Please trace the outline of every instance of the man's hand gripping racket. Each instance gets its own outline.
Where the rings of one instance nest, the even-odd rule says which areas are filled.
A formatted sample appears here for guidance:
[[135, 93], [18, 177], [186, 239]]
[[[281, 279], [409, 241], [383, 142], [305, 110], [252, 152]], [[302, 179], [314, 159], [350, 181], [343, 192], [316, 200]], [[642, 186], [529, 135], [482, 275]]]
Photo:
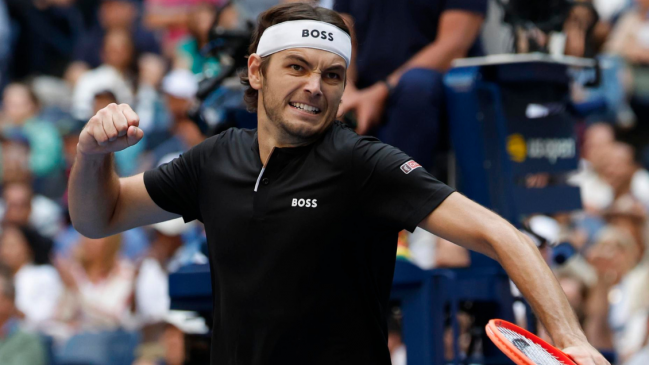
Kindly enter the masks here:
[[591, 346], [587, 343], [566, 348], [562, 351], [556, 348], [529, 332], [511, 323], [498, 319], [494, 319], [489, 322], [486, 327], [487, 334], [497, 347], [514, 362], [518, 365], [611, 365], [608, 361]]

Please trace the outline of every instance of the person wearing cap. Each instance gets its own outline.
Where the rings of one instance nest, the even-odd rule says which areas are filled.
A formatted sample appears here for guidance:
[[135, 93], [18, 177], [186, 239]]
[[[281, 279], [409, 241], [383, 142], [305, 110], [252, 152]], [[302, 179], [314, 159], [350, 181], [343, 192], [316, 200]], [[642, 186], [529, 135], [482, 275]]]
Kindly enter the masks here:
[[205, 138], [197, 125], [188, 117], [188, 113], [194, 102], [194, 97], [198, 89], [198, 82], [196, 77], [191, 71], [184, 69], [174, 69], [163, 79], [161, 87], [170, 117], [168, 131], [172, 135], [154, 148], [152, 154], [154, 166], [157, 166], [159, 161], [165, 156], [172, 153], [177, 155], [202, 142]]
[[71, 112], [74, 118], [83, 120], [92, 115], [93, 107], [93, 98], [98, 92], [111, 91], [119, 101], [129, 103], [134, 100], [134, 77], [135, 51], [132, 37], [126, 30], [118, 28], [107, 32], [102, 42], [102, 53], [103, 65], [82, 74], [79, 78], [73, 90]]
[[214, 301], [211, 364], [390, 364], [386, 320], [399, 230], [421, 227], [448, 240], [498, 259], [530, 302], [557, 344], [574, 357], [579, 365], [609, 364], [586, 340], [564, 294], [532, 242], [503, 219], [439, 182], [406, 154], [372, 137], [361, 136], [335, 120], [346, 83], [346, 74], [351, 58], [351, 39], [348, 27], [337, 12], [298, 3], [275, 6], [261, 15], [250, 48], [247, 70], [240, 77], [247, 88], [244, 99], [250, 110], [257, 110], [258, 128], [253, 130], [230, 129], [210, 138], [170, 162], [136, 176], [119, 179], [112, 169], [112, 153], [137, 143], [143, 137], [136, 114], [126, 105], [111, 105], [90, 119], [80, 137], [77, 159], [70, 178], [70, 216], [75, 227], [84, 235], [97, 237], [182, 216], [187, 222], [197, 219], [206, 226]]

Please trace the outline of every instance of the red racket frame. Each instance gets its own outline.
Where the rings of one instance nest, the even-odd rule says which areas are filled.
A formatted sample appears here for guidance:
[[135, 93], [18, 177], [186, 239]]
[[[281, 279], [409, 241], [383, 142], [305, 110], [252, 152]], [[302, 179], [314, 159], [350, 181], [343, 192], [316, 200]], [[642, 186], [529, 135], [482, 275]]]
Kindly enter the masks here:
[[506, 321], [498, 319], [492, 319], [486, 326], [486, 333], [495, 345], [507, 356], [518, 365], [537, 365], [517, 348], [499, 331], [497, 327], [504, 327], [525, 337], [532, 342], [538, 344], [555, 357], [567, 365], [577, 365], [573, 360], [568, 357], [565, 353], [544, 341], [535, 335], [516, 325]]

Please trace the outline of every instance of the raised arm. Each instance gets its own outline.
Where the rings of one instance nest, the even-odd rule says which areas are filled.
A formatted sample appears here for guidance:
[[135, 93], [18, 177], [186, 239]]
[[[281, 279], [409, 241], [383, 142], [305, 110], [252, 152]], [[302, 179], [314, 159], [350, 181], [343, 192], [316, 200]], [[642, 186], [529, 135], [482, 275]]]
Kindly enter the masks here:
[[139, 116], [127, 105], [112, 104], [97, 113], [86, 125], [80, 135], [76, 159], [70, 176], [68, 189], [70, 216], [74, 228], [85, 236], [92, 238], [104, 237], [136, 227], [175, 218], [177, 215], [164, 211], [153, 202], [146, 189], [142, 174], [120, 179], [114, 171], [113, 153], [122, 150], [139, 142], [143, 137], [143, 132], [139, 127]]
[[444, 202], [418, 225], [432, 233], [464, 247], [480, 252], [496, 260], [500, 263], [531, 305], [535, 312], [549, 332], [555, 344], [575, 359], [579, 365], [610, 365], [607, 361], [589, 344], [567, 299], [554, 275], [544, 261], [534, 243], [505, 220], [492, 212], [458, 193], [453, 193]]

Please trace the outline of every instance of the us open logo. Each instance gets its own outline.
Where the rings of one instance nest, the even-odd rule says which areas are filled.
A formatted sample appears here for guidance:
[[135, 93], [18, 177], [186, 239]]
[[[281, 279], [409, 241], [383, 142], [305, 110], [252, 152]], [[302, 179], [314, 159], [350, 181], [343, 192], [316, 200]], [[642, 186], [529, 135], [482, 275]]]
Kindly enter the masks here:
[[408, 174], [414, 170], [421, 167], [422, 166], [413, 160], [411, 160], [401, 165], [400, 168], [405, 174]]

